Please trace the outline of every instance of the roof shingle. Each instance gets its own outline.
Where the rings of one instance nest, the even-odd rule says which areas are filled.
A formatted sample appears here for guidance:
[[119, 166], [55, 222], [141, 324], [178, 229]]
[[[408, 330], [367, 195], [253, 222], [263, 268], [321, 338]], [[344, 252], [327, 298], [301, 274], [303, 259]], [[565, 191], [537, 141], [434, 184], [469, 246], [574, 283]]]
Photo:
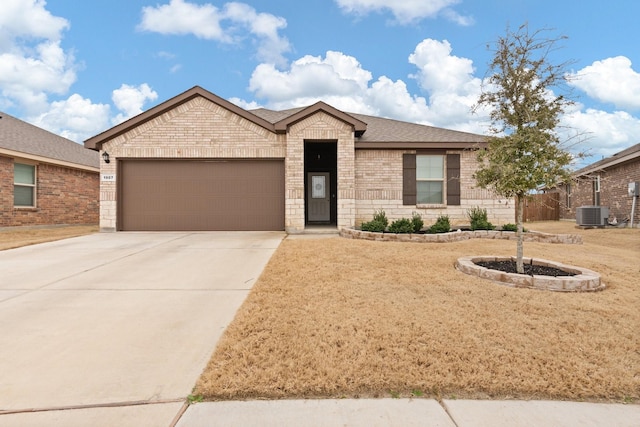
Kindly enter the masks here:
[[8, 114], [0, 112], [0, 148], [26, 154], [94, 168], [99, 168], [99, 154], [95, 151], [84, 148], [84, 146], [18, 119]]

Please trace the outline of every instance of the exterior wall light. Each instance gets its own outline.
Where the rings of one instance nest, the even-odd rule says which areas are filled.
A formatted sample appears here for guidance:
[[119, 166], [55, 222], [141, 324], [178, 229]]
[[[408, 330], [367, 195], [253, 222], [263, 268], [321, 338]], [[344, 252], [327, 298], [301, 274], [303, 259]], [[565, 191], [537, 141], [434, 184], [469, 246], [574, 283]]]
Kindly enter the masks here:
[[109, 153], [105, 151], [105, 152], [102, 153], [102, 157], [105, 163], [110, 163], [110, 157]]

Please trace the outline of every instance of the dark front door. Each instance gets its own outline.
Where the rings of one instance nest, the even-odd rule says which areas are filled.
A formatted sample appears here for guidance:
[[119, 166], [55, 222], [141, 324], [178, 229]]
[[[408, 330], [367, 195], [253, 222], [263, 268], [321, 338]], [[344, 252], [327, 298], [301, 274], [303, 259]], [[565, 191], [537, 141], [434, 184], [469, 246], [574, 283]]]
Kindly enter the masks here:
[[337, 143], [333, 141], [305, 141], [304, 165], [305, 175], [305, 218], [307, 223], [316, 224], [336, 224], [337, 218]]
[[310, 172], [308, 175], [308, 189], [307, 193], [308, 207], [308, 222], [329, 222], [331, 218], [330, 172]]

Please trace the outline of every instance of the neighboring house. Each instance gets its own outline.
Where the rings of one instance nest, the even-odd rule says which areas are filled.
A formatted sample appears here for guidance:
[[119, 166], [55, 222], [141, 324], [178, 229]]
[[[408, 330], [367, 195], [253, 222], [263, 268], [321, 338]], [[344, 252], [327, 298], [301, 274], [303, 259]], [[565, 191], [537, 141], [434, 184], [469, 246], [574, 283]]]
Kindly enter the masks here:
[[100, 227], [104, 230], [283, 230], [292, 233], [303, 232], [309, 225], [326, 224], [339, 228], [353, 227], [371, 219], [376, 210], [384, 209], [390, 219], [411, 216], [414, 211], [420, 213], [428, 226], [440, 215], [449, 215], [453, 223], [467, 223], [466, 210], [474, 205], [487, 208], [490, 220], [498, 224], [514, 221], [514, 207], [511, 200], [493, 197], [490, 192], [475, 187], [472, 175], [476, 168], [476, 151], [486, 145], [484, 136], [375, 117], [346, 113], [322, 102], [307, 107], [283, 111], [260, 109], [247, 111], [197, 86], [84, 142], [86, 147], [109, 155], [109, 163], [101, 161], [101, 173], [110, 178], [101, 182]]
[[[576, 219], [576, 208], [584, 206], [603, 206], [609, 208], [609, 220], [613, 221], [614, 217], [619, 222], [631, 217], [633, 197], [629, 196], [629, 183], [640, 182], [640, 144], [637, 144], [607, 158], [598, 161], [575, 172], [572, 183], [560, 186], [558, 190], [561, 194], [560, 201], [560, 215], [562, 219]], [[636, 199], [636, 209], [634, 217], [634, 226], [640, 223], [640, 203]]]
[[81, 145], [32, 125], [4, 113], [0, 113], [0, 227], [13, 226], [89, 224], [97, 224], [99, 220], [99, 156], [96, 152], [86, 149]]

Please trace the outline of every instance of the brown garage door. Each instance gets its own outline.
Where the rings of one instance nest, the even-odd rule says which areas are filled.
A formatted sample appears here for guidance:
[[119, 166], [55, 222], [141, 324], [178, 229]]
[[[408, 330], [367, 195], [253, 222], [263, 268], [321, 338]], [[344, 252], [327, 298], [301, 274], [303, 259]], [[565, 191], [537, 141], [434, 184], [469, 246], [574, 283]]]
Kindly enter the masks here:
[[128, 231], [179, 231], [212, 230], [284, 230], [284, 160], [124, 160], [119, 163], [118, 229]]

